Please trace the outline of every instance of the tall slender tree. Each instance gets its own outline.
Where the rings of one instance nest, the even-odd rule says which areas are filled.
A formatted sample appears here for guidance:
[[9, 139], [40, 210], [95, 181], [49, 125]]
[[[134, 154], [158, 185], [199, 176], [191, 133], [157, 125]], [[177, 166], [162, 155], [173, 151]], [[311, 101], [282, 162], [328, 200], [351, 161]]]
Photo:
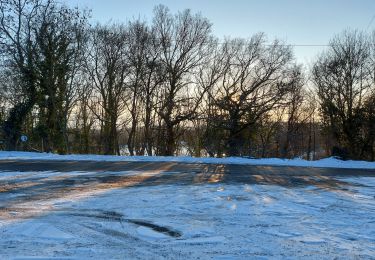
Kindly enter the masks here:
[[166, 82], [160, 93], [160, 101], [158, 105], [158, 114], [163, 120], [165, 147], [162, 155], [174, 155], [176, 144], [178, 134], [176, 130], [181, 123], [192, 119], [196, 114], [198, 107], [202, 100], [205, 91], [201, 89], [194, 79], [197, 72], [200, 66], [204, 66], [204, 63], [209, 55], [209, 44], [212, 39], [211, 34], [211, 25], [209, 21], [198, 14], [193, 15], [188, 9], [173, 16], [165, 6], [159, 6], [155, 8], [155, 15], [153, 25], [153, 29], [157, 39], [160, 43], [160, 61], [165, 68], [166, 76]]
[[126, 27], [122, 25], [102, 26], [97, 25], [92, 31], [89, 53], [86, 63], [87, 70], [89, 74], [90, 82], [95, 90], [94, 97], [97, 101], [95, 106], [90, 106], [93, 112], [101, 122], [102, 128], [102, 142], [105, 154], [120, 154], [120, 150], [118, 142], [118, 127], [119, 119], [125, 109], [124, 95], [127, 95], [125, 80], [129, 74], [129, 66], [126, 58], [127, 48], [127, 32]]

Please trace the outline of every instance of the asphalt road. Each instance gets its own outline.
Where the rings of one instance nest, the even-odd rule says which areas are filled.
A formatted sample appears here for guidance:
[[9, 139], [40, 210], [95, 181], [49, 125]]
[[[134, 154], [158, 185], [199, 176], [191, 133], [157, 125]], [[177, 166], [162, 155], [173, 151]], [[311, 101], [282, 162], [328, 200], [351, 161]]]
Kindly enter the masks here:
[[[64, 179], [65, 185], [76, 185], [82, 182], [87, 183], [88, 179], [92, 181], [104, 183], [114, 183], [129, 178], [127, 175], [112, 175], [111, 172], [118, 172], [131, 171], [144, 172], [157, 171], [158, 174], [145, 180], [141, 185], [172, 184], [193, 184], [209, 182], [238, 183], [248, 183], [273, 184], [285, 186], [316, 185], [321, 185], [334, 187], [338, 184], [337, 177], [361, 176], [364, 177], [375, 177], [375, 169], [370, 170], [366, 169], [313, 168], [309, 167], [264, 166], [244, 165], [230, 165], [199, 164], [168, 162], [108, 162], [86, 161], [58, 161], [36, 160], [0, 160], [0, 177], [2, 171], [25, 172], [38, 172], [42, 171], [63, 172], [72, 172], [76, 171], [85, 172], [92, 172], [92, 175], [86, 175], [80, 179], [74, 178], [74, 181], [69, 182], [69, 179]], [[0, 180], [0, 189], [2, 184]]]

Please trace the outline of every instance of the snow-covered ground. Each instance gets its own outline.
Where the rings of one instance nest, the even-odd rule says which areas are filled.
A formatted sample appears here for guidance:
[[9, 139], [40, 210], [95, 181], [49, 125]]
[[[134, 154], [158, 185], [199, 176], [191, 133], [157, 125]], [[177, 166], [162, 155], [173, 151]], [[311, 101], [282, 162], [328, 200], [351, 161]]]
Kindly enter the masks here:
[[[275, 185], [210, 183], [192, 185], [155, 183], [149, 184], [142, 182], [160, 172], [143, 172], [101, 173], [116, 176], [127, 176], [131, 180], [121, 185], [106, 186], [91, 179], [99, 173], [77, 172], [0, 172], [0, 182], [9, 184], [0, 186], [0, 259], [56, 258], [61, 259], [158, 259], [162, 258], [177, 259], [323, 259], [375, 259], [375, 177], [336, 177], [338, 185], [330, 188], [313, 186], [283, 187]], [[56, 183], [70, 184], [69, 189], [63, 190]], [[86, 177], [88, 182], [73, 182]], [[49, 183], [55, 184], [53, 189], [44, 186]], [[51, 158], [61, 158], [57, 156], [45, 155]]]
[[40, 160], [68, 160], [91, 161], [129, 161], [152, 162], [177, 162], [194, 163], [217, 164], [234, 164], [257, 165], [267, 165], [290, 166], [312, 167], [333, 168], [371, 169], [375, 169], [375, 162], [359, 161], [351, 161], [353, 160], [343, 161], [332, 157], [314, 161], [308, 161], [297, 158], [292, 160], [275, 158], [255, 159], [251, 159], [235, 157], [223, 158], [207, 158], [185, 157], [174, 157], [152, 156], [116, 156], [94, 155], [60, 155], [48, 153], [17, 152], [10, 152], [0, 151], [0, 160], [10, 159], [19, 160], [37, 159]]

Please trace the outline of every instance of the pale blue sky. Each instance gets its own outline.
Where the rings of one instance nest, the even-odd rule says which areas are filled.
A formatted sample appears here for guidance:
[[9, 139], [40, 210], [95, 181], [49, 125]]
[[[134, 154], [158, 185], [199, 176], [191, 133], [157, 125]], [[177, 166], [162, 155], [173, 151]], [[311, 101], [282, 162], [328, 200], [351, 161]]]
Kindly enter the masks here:
[[[101, 22], [116, 21], [125, 21], [139, 17], [146, 19], [151, 19], [154, 6], [158, 4], [163, 4], [167, 6], [174, 12], [188, 8], [195, 12], [199, 12], [213, 23], [213, 31], [216, 36], [221, 37], [227, 36], [234, 37], [243, 37], [247, 38], [257, 32], [265, 32], [270, 39], [277, 37], [291, 44], [306, 45], [325, 45], [333, 35], [347, 28], [352, 28], [372, 31], [375, 27], [375, 0], [188, 0], [83, 0], [62, 0], [74, 6], [86, 7], [92, 10], [93, 20]], [[294, 51], [299, 62], [308, 63], [325, 47], [297, 46]]]

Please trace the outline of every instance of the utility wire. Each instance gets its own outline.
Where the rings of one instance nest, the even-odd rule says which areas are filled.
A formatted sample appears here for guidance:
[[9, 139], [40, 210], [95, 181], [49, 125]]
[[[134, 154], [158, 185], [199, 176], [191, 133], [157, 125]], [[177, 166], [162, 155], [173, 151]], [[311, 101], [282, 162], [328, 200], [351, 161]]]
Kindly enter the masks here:
[[[328, 44], [268, 44], [270, 43], [264, 44], [248, 44], [244, 43], [244, 46], [258, 45], [263, 46], [269, 47], [277, 45], [278, 46], [298, 47], [331, 47], [336, 45]], [[216, 44], [221, 45], [236, 45], [236, 43], [232, 42], [226, 42], [228, 43], [223, 42], [219, 42]]]
[[372, 24], [375, 18], [375, 16], [374, 14], [370, 21], [366, 29], [367, 32], [368, 30]]
[[[336, 45], [328, 44], [292, 44], [282, 43], [284, 44], [277, 43], [273, 44], [269, 43], [261, 44], [256, 43], [250, 44], [251, 43], [246, 43], [246, 39], [243, 39], [245, 40], [241, 43], [245, 46], [257, 46], [255, 45], [264, 46], [276, 46], [274, 45], [280, 46], [299, 47], [329, 47], [334, 46]], [[236, 45], [240, 43], [238, 42], [229, 40], [228, 42], [217, 41], [216, 44], [219, 45]], [[173, 43], [177, 42], [174, 40], [170, 42]], [[337, 46], [339, 46], [338, 44]]]

